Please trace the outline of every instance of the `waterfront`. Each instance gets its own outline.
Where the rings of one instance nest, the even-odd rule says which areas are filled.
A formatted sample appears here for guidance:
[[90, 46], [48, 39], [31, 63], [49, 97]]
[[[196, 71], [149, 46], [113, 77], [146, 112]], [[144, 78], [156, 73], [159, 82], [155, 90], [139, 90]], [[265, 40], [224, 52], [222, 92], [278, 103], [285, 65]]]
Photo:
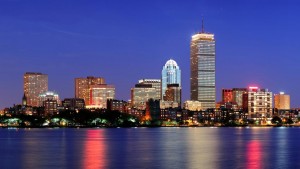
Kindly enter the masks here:
[[108, 168], [223, 168], [300, 168], [300, 154], [299, 150], [300, 128], [287, 128], [285, 127], [271, 128], [266, 127], [262, 128], [210, 128], [208, 127], [196, 128], [189, 127], [185, 128], [166, 128], [107, 128], [103, 129], [77, 128], [63, 128], [9, 129], [6, 128], [0, 129], [0, 168]]

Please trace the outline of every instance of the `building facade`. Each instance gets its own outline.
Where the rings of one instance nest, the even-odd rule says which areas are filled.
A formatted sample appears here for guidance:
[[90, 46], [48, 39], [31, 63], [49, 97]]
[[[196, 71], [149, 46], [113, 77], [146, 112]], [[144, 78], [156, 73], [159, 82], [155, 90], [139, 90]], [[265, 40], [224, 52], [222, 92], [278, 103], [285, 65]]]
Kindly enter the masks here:
[[181, 86], [180, 88], [179, 84], [168, 84], [167, 86], [167, 90], [165, 91], [165, 95], [163, 100], [165, 101], [169, 101], [174, 102], [179, 104], [177, 105], [181, 105]]
[[247, 110], [248, 110], [248, 117], [252, 119], [269, 118], [272, 116], [272, 92], [269, 92], [268, 89], [260, 89], [257, 87], [249, 87], [248, 92], [244, 94], [243, 103], [244, 101], [244, 109]]
[[85, 103], [85, 105], [89, 105], [90, 103], [90, 87], [93, 85], [98, 85], [105, 84], [105, 79], [101, 77], [97, 77], [89, 76], [86, 78], [75, 78], [75, 98], [79, 98], [84, 99]]
[[39, 106], [39, 96], [40, 94], [45, 92], [48, 91], [48, 75], [40, 73], [26, 72], [24, 75], [24, 93], [26, 97], [27, 101], [27, 106], [35, 106], [33, 107]]
[[107, 109], [111, 111], [117, 110], [118, 111], [122, 112], [122, 113], [126, 112], [126, 108], [128, 103], [127, 102], [122, 100], [108, 99], [107, 102]]
[[190, 94], [191, 96], [191, 100], [196, 100], [201, 102], [202, 108], [205, 110], [209, 108], [215, 108], [216, 98], [215, 72], [215, 65], [216, 55], [214, 34], [207, 33], [206, 34], [202, 28], [202, 32], [196, 34], [192, 36], [190, 47], [191, 56], [190, 57], [191, 76], [190, 80], [191, 86], [191, 90]]
[[232, 91], [233, 98], [233, 102], [236, 102], [239, 108], [242, 108], [243, 104], [243, 94], [247, 93], [247, 88], [233, 88]]
[[173, 59], [169, 59], [171, 60], [168, 60], [162, 70], [161, 90], [161, 100], [164, 100], [165, 94], [166, 96], [167, 85], [172, 84], [178, 84], [180, 88], [181, 86], [181, 71], [177, 63]]
[[159, 100], [161, 97], [161, 80], [159, 79], [141, 79], [140, 81], [139, 79], [139, 84], [151, 84], [153, 88], [157, 89], [156, 90], [156, 97], [152, 99]]
[[89, 104], [85, 106], [88, 108], [95, 108], [106, 109], [107, 107], [107, 100], [110, 99], [115, 99], [115, 88], [113, 85], [101, 84], [99, 85], [91, 85], [90, 88], [90, 93]]
[[284, 92], [280, 92], [279, 94], [275, 94], [274, 97], [274, 108], [280, 110], [290, 110], [290, 95], [285, 94]]
[[274, 113], [280, 116], [281, 117], [286, 116], [290, 117], [291, 113], [290, 115], [290, 95], [285, 94], [284, 92], [280, 92], [279, 94], [275, 94], [274, 97]]
[[200, 101], [188, 100], [184, 102], [184, 109], [192, 111], [198, 111], [202, 110], [202, 106]]
[[60, 105], [60, 101], [59, 96], [56, 92], [51, 91], [47, 91], [42, 93], [39, 95], [39, 106], [43, 106], [43, 102], [47, 100], [56, 100], [56, 102], [59, 106]]
[[157, 97], [156, 88], [152, 87], [152, 85], [150, 84], [136, 84], [134, 88], [131, 88], [131, 107], [141, 110], [145, 110], [146, 108], [146, 103], [149, 99], [153, 99]]
[[178, 102], [170, 101], [164, 101], [160, 100], [160, 107], [161, 109], [174, 108], [178, 108], [180, 106]]
[[222, 89], [222, 102], [233, 102], [233, 90], [231, 89]]
[[77, 110], [84, 109], [85, 108], [85, 104], [84, 99], [76, 98], [67, 98], [62, 101], [62, 105], [64, 108], [65, 109], [73, 110]]
[[44, 108], [44, 114], [45, 116], [50, 115], [56, 114], [58, 113], [57, 106], [58, 108], [58, 104], [56, 100], [45, 100], [44, 102], [43, 100], [43, 105], [42, 105]]

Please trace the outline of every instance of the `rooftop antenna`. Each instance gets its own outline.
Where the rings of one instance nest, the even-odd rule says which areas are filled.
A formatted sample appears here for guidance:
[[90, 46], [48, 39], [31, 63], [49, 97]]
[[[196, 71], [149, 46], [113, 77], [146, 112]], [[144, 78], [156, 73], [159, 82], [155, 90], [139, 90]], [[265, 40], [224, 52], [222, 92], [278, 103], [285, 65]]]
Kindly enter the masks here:
[[202, 31], [200, 32], [204, 33], [204, 20], [202, 15]]

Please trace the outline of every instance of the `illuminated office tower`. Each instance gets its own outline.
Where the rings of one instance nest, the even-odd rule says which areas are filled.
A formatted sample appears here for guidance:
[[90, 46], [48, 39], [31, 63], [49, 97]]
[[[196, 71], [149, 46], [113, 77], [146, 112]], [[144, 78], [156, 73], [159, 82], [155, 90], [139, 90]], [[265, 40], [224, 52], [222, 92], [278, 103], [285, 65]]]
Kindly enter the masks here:
[[204, 32], [203, 23], [202, 24], [202, 31], [192, 36], [190, 47], [191, 57], [190, 55], [191, 71], [191, 76], [190, 80], [191, 84], [191, 100], [196, 100], [200, 101], [203, 109], [211, 108], [215, 108], [216, 97], [215, 76], [215, 43], [214, 34]]
[[24, 75], [24, 93], [26, 97], [28, 106], [39, 106], [39, 95], [44, 92], [48, 91], [48, 75], [40, 73], [26, 72]]
[[131, 88], [131, 106], [134, 108], [141, 110], [145, 110], [146, 108], [146, 103], [149, 99], [153, 99], [157, 97], [156, 88], [152, 87], [152, 85], [150, 84], [136, 84], [134, 88]]
[[290, 108], [290, 95], [285, 94], [284, 92], [280, 92], [279, 94], [275, 94], [274, 97], [274, 99], [275, 109], [280, 110], [289, 110]]
[[100, 77], [87, 76], [89, 77], [85, 78], [75, 78], [75, 98], [79, 98], [84, 99], [85, 103], [85, 105], [89, 105], [90, 103], [90, 87], [93, 85], [98, 85], [105, 84], [105, 82], [104, 78]]
[[90, 93], [89, 104], [85, 106], [88, 108], [97, 108], [106, 109], [107, 107], [107, 100], [111, 99], [115, 99], [115, 87], [112, 85], [102, 84], [98, 84], [100, 85], [91, 85], [89, 91], [90, 89]]
[[247, 93], [247, 88], [233, 88], [232, 90], [233, 98], [233, 102], [236, 102], [239, 108], [242, 108], [243, 104], [243, 94]]
[[169, 84], [178, 84], [180, 88], [181, 86], [181, 71], [179, 67], [176, 62], [172, 59], [168, 60], [162, 70], [161, 90], [161, 98], [163, 101], [166, 94], [167, 86]]
[[222, 89], [222, 102], [226, 102], [224, 103], [229, 102], [233, 102], [233, 90], [231, 89]]
[[156, 92], [156, 97], [152, 99], [157, 100], [159, 100], [161, 96], [161, 80], [159, 79], [141, 79], [140, 81], [139, 79], [139, 84], [151, 84], [152, 87], [155, 88]]

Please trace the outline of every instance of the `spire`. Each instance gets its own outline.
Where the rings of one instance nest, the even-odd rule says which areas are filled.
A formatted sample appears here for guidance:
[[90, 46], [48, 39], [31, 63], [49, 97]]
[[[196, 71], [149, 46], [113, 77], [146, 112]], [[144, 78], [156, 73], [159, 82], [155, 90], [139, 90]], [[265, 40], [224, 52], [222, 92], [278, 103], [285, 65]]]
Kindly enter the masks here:
[[25, 92], [22, 99], [22, 105], [25, 106], [27, 105], [27, 98], [25, 94]]
[[202, 28], [201, 32], [204, 33], [204, 20], [202, 16]]

